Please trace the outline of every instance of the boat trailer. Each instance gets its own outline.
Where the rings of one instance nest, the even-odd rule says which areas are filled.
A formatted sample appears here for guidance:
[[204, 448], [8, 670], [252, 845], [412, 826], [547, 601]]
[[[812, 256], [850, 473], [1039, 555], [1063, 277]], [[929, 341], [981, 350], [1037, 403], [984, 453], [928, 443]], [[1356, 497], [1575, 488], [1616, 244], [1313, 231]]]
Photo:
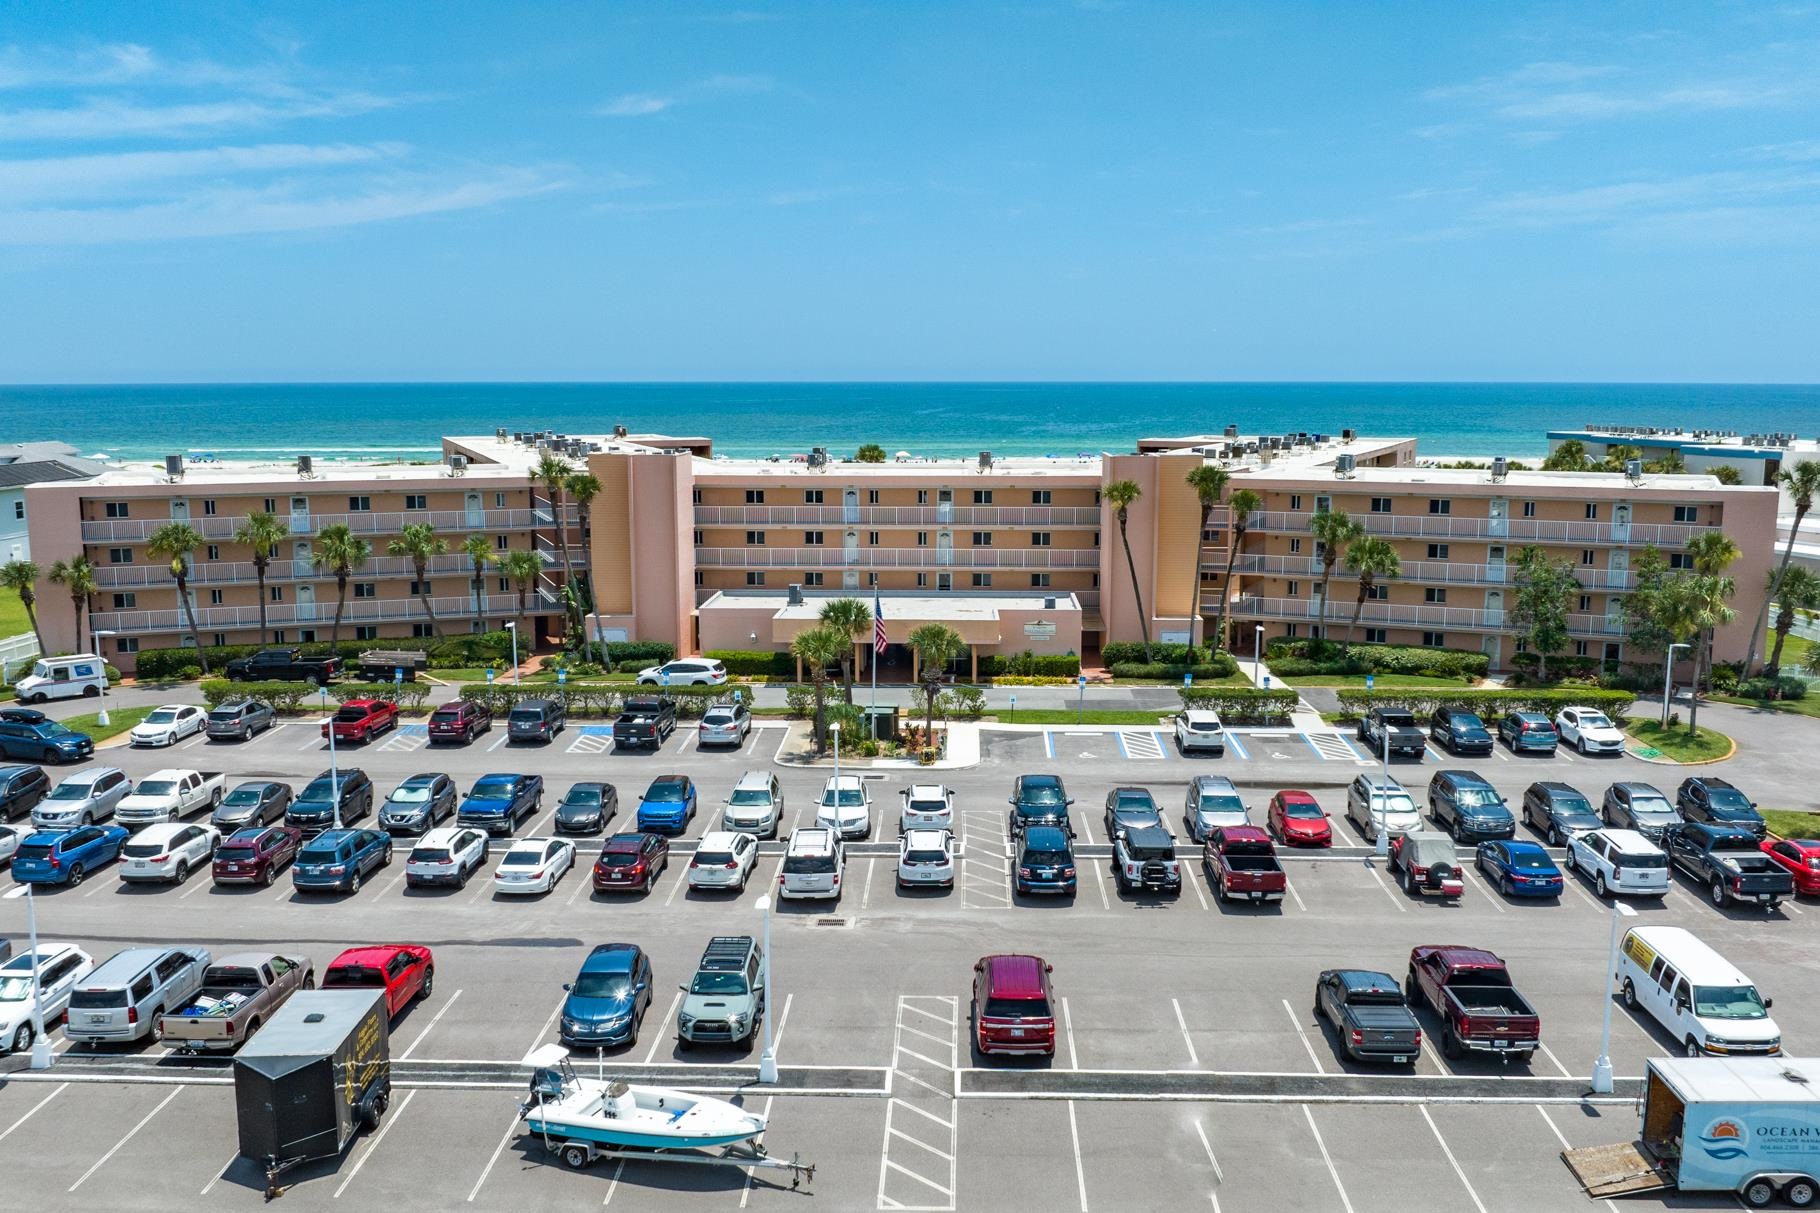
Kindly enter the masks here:
[[792, 1190], [813, 1182], [816, 1165], [802, 1163], [798, 1154], [786, 1160], [769, 1155], [762, 1145], [741, 1143], [722, 1147], [719, 1153], [710, 1153], [700, 1150], [603, 1146], [586, 1140], [557, 1137], [539, 1129], [545, 1149], [571, 1169], [584, 1169], [602, 1159], [625, 1161], [670, 1162], [697, 1165], [782, 1170], [790, 1172]]

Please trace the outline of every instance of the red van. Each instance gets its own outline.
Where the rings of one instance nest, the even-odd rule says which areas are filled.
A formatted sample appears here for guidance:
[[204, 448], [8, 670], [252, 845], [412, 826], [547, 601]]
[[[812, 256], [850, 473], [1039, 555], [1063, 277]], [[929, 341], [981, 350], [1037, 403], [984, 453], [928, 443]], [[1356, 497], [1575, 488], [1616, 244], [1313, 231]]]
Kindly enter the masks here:
[[1056, 1021], [1050, 977], [1053, 968], [1039, 957], [1028, 955], [991, 955], [976, 961], [971, 1010], [976, 1046], [981, 1054], [1038, 1055], [1054, 1057], [1056, 1048]]

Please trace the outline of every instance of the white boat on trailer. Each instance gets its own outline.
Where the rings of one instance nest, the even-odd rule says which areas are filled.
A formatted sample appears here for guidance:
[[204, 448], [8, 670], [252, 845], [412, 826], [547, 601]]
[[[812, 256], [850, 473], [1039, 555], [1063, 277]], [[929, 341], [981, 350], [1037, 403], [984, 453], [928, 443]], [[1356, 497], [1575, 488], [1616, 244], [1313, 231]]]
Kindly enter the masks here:
[[770, 1157], [759, 1140], [767, 1128], [767, 1118], [728, 1101], [674, 1089], [630, 1084], [620, 1080], [581, 1078], [561, 1046], [548, 1046], [530, 1056], [534, 1071], [528, 1098], [520, 1105], [520, 1117], [548, 1151], [574, 1170], [584, 1168], [602, 1158], [613, 1158], [790, 1170], [792, 1187], [813, 1179], [814, 1165]]

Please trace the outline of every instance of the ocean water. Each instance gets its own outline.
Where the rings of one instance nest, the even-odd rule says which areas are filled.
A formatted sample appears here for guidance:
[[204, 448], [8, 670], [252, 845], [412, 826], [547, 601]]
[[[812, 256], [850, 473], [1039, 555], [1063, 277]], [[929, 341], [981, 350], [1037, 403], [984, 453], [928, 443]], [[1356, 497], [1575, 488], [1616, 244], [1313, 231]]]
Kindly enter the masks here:
[[1047, 454], [1129, 450], [1137, 438], [1218, 432], [1231, 423], [1245, 433], [1336, 432], [1348, 426], [1370, 436], [1415, 436], [1426, 455], [1535, 456], [1546, 449], [1545, 430], [1598, 423], [1728, 428], [1743, 432], [1820, 430], [1820, 385], [1464, 383], [847, 383], [837, 384], [438, 383], [386, 384], [0, 386], [0, 441], [58, 439], [90, 451], [135, 459], [206, 450], [222, 458], [288, 458], [300, 453], [347, 458], [435, 457], [441, 435], [539, 429], [578, 434], [610, 432], [617, 423], [632, 431], [711, 437], [719, 453], [750, 456], [796, 453], [818, 445], [844, 455], [866, 441], [920, 455]]

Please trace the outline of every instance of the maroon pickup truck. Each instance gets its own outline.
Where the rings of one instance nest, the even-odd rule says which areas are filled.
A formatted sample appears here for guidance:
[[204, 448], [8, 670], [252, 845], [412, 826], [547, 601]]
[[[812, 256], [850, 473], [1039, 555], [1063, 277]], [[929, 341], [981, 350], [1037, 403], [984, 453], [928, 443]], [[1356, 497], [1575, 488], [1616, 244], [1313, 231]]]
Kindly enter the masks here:
[[1404, 991], [1411, 1006], [1426, 1005], [1442, 1022], [1441, 1045], [1445, 1057], [1458, 1058], [1469, 1052], [1492, 1054], [1503, 1060], [1529, 1061], [1540, 1044], [1540, 1017], [1514, 987], [1503, 960], [1488, 951], [1463, 946], [1425, 945], [1412, 949]]
[[1219, 827], [1210, 832], [1204, 847], [1203, 861], [1210, 880], [1222, 900], [1260, 902], [1281, 901], [1287, 890], [1287, 878], [1275, 854], [1274, 846], [1268, 834], [1260, 828], [1246, 826]]

